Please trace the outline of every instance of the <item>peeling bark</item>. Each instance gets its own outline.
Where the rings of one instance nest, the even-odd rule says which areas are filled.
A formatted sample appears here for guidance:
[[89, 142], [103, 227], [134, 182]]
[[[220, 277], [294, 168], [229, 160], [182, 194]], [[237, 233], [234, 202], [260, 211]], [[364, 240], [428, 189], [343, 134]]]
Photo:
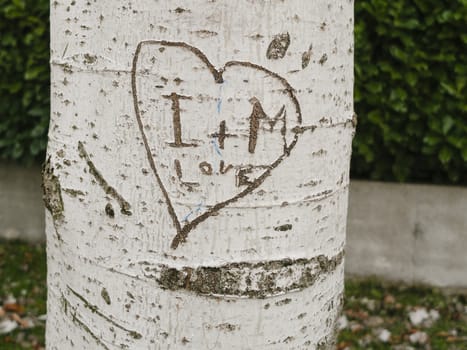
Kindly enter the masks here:
[[42, 179], [43, 199], [45, 206], [52, 216], [54, 221], [59, 220], [63, 218], [64, 206], [61, 192], [62, 191], [59, 179], [54, 173], [54, 169], [51, 163], [50, 156], [43, 165], [42, 174]]
[[280, 59], [284, 58], [290, 44], [290, 37], [289, 33], [283, 33], [281, 34], [275, 35], [273, 39], [268, 47], [266, 55], [268, 59]]
[[331, 258], [327, 258], [323, 255], [309, 259], [288, 259], [276, 260], [254, 263], [231, 263], [217, 267], [207, 266], [194, 268], [190, 267], [174, 268], [167, 265], [152, 266], [146, 262], [141, 262], [146, 277], [154, 278], [162, 288], [172, 290], [186, 290], [200, 295], [257, 298], [266, 298], [284, 294], [288, 292], [302, 290], [311, 286], [323, 275], [334, 271], [343, 261], [343, 252]]

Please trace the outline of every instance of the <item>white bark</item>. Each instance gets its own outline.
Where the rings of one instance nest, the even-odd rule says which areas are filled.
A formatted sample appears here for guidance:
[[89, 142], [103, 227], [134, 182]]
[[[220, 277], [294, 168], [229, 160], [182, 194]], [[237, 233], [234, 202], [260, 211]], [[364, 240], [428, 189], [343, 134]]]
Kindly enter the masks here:
[[52, 113], [47, 161], [44, 171], [44, 190], [47, 213], [49, 294], [48, 299], [47, 349], [331, 349], [336, 317], [340, 308], [343, 286], [343, 263], [351, 141], [354, 129], [353, 110], [353, 2], [348, 0], [222, 0], [56, 1], [51, 4]]

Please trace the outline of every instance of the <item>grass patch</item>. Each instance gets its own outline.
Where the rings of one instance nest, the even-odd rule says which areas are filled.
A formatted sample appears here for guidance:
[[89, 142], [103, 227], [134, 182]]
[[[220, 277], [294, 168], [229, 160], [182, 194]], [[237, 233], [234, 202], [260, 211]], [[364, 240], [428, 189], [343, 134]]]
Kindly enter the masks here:
[[44, 323], [37, 320], [37, 317], [46, 313], [46, 257], [44, 245], [30, 245], [19, 242], [12, 242], [0, 241], [0, 306], [5, 306], [5, 302], [9, 302], [16, 301], [8, 307], [12, 310], [7, 315], [18, 314], [22, 319], [31, 320], [36, 327], [29, 328], [18, 328], [10, 333], [4, 334], [0, 334], [0, 349], [10, 350], [17, 349], [40, 349], [44, 343]]
[[[467, 307], [465, 295], [447, 295], [435, 288], [398, 285], [387, 285], [375, 280], [355, 281], [347, 280], [346, 285], [344, 315], [346, 327], [342, 327], [339, 337], [339, 349], [396, 350], [420, 349], [445, 350], [462, 350], [467, 349]], [[414, 322], [409, 316], [417, 311], [421, 312], [425, 311], [427, 315], [420, 323]], [[390, 332], [390, 336], [385, 342], [381, 339], [380, 334], [384, 331]]]

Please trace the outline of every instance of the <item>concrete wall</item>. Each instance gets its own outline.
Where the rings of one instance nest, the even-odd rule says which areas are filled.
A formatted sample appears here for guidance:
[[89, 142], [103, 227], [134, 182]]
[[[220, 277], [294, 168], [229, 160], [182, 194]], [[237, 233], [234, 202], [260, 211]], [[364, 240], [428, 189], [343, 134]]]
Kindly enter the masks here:
[[[467, 288], [467, 188], [404, 184], [395, 184], [361, 181], [353, 181], [350, 190], [347, 245], [346, 254], [346, 268], [348, 276], [377, 276], [388, 280], [427, 284], [441, 287], [460, 288]], [[18, 238], [32, 242], [44, 240], [44, 210], [42, 205], [39, 167], [24, 168], [10, 164], [0, 164], [0, 237], [11, 239]]]
[[44, 233], [44, 217], [45, 213], [43, 208], [41, 184], [41, 171], [38, 166], [27, 168], [12, 164], [0, 163], [0, 237], [8, 239], [20, 239], [32, 242], [41, 241], [45, 240]]
[[399, 280], [411, 283], [420, 283], [444, 287], [467, 288], [467, 188], [424, 185], [400, 184], [354, 181], [351, 186], [349, 207], [346, 268], [348, 274], [362, 276], [374, 275], [391, 280]]

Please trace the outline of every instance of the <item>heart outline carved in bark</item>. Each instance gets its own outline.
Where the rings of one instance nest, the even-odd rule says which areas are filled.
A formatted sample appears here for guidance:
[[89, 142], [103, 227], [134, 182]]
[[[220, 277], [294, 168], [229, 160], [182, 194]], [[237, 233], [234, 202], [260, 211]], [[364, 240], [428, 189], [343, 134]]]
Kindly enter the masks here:
[[189, 222], [182, 226], [173, 206], [172, 202], [159, 173], [152, 153], [149, 144], [142, 120], [138, 97], [137, 86], [137, 75], [138, 61], [140, 56], [141, 50], [144, 45], [157, 45], [165, 47], [174, 47], [187, 50], [193, 54], [204, 63], [212, 75], [216, 84], [223, 84], [223, 73], [230, 67], [247, 67], [261, 72], [279, 82], [283, 86], [283, 90], [287, 95], [294, 107], [297, 118], [297, 124], [301, 125], [302, 121], [302, 117], [300, 105], [292, 87], [285, 78], [261, 66], [249, 62], [239, 61], [228, 61], [222, 68], [217, 69], [199, 49], [184, 42], [177, 42], [158, 40], [147, 40], [139, 43], [134, 54], [131, 73], [131, 82], [133, 101], [136, 118], [151, 169], [162, 192], [170, 215], [177, 232], [171, 243], [171, 248], [176, 249], [180, 243], [185, 242], [189, 233], [199, 224], [211, 216], [216, 214], [225, 207], [248, 195], [258, 188], [277, 166], [288, 156], [295, 146], [302, 131], [301, 127], [296, 127], [291, 130], [293, 137], [292, 141], [288, 145], [284, 143], [283, 153], [273, 162], [265, 167], [265, 170], [258, 176], [244, 189], [239, 192], [234, 196], [216, 204], [210, 207], [204, 212]]

